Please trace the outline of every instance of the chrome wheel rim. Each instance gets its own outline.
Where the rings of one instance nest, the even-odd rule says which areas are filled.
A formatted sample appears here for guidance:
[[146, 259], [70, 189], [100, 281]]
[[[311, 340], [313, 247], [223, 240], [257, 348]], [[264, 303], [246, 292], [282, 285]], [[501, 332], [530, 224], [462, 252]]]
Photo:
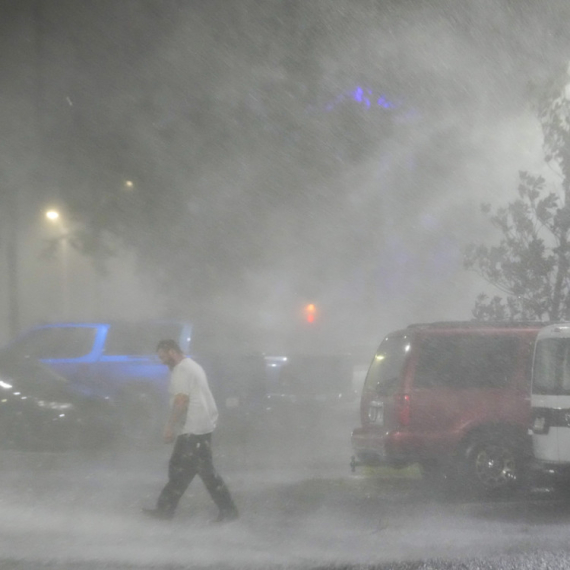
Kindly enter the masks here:
[[477, 480], [487, 489], [491, 490], [504, 487], [516, 480], [516, 459], [512, 451], [508, 447], [498, 444], [493, 445], [488, 445], [480, 449], [476, 454], [474, 464]]

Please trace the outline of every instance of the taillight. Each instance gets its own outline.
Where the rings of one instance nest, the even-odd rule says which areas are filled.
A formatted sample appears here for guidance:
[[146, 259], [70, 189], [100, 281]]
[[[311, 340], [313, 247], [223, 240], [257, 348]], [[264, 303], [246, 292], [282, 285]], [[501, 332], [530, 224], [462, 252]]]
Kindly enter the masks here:
[[400, 426], [405, 427], [409, 425], [410, 421], [410, 407], [411, 409], [410, 394], [405, 394], [396, 396], [396, 404], [397, 416]]
[[547, 408], [533, 408], [532, 413], [532, 417], [531, 424], [530, 428], [533, 433], [537, 435], [544, 435], [548, 434], [550, 428], [553, 423], [557, 423], [552, 410]]

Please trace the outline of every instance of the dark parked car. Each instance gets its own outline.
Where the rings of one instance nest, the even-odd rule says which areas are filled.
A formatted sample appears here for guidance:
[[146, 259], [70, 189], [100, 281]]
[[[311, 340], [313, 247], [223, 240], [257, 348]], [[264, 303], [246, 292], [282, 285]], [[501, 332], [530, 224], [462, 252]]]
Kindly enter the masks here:
[[116, 414], [112, 405], [105, 399], [79, 391], [64, 378], [36, 360], [4, 357], [0, 361], [0, 447], [27, 450], [61, 450], [79, 446], [91, 446], [98, 445], [110, 440], [116, 432]]
[[266, 356], [265, 360], [267, 384], [267, 398], [269, 406], [273, 407], [281, 405], [296, 404], [331, 404], [348, 401], [354, 401], [357, 395], [353, 388], [353, 358], [348, 354], [294, 354], [287, 356]]

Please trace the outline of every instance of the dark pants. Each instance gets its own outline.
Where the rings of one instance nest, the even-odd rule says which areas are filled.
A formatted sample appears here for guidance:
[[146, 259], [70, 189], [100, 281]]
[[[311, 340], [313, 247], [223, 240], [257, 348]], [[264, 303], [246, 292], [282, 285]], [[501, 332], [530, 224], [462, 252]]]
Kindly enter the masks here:
[[176, 440], [169, 464], [169, 480], [158, 498], [157, 509], [168, 514], [173, 514], [179, 501], [196, 474], [200, 476], [212, 498], [222, 513], [234, 511], [235, 507], [228, 489], [223, 480], [216, 472], [213, 465], [211, 447], [211, 433], [202, 435], [187, 434], [178, 436]]

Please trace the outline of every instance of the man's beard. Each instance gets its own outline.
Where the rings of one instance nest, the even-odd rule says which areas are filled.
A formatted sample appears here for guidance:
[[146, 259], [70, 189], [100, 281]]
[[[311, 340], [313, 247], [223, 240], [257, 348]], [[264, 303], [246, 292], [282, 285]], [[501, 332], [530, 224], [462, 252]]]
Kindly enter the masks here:
[[166, 363], [169, 369], [172, 371], [180, 361], [180, 360], [174, 357], [169, 356], [167, 361]]

